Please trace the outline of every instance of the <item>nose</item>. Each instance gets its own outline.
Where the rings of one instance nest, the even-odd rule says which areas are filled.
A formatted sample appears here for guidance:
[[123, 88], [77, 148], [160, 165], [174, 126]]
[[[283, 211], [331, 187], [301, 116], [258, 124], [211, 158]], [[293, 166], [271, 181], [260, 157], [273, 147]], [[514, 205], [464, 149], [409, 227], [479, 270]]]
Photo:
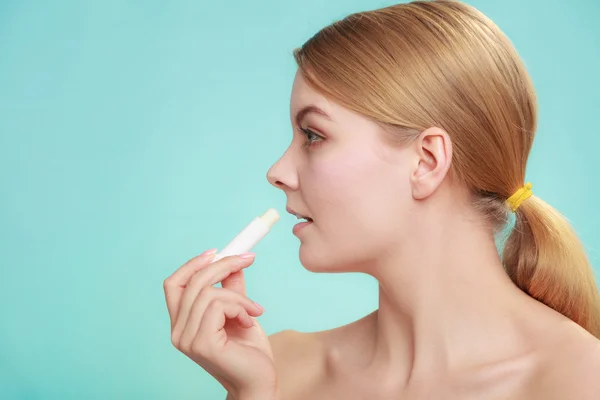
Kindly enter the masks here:
[[296, 171], [287, 152], [271, 166], [267, 172], [267, 179], [270, 184], [277, 188], [284, 190], [288, 189], [295, 190], [297, 187], [298, 180]]

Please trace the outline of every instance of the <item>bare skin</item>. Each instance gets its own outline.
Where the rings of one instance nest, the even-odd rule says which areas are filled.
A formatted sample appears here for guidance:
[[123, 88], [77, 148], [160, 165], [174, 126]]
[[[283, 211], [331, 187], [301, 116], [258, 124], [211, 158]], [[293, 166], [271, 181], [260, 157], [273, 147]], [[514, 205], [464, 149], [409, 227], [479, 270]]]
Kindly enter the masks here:
[[[298, 232], [300, 261], [307, 270], [318, 273], [357, 272], [373, 276], [379, 283], [379, 309], [354, 323], [327, 331], [307, 333], [284, 331], [270, 336], [281, 399], [415, 399], [557, 399], [599, 400], [600, 396], [600, 341], [568, 319], [517, 288], [505, 272], [498, 254], [492, 231], [470, 205], [469, 194], [451, 175], [452, 143], [446, 131], [432, 126], [406, 147], [393, 147], [383, 140], [380, 125], [331, 101], [309, 87], [298, 73], [292, 90], [291, 117], [295, 132], [290, 147], [268, 172], [268, 181], [286, 194], [289, 207], [315, 221]], [[295, 124], [296, 113], [307, 105], [316, 105], [329, 116], [309, 113], [300, 121], [302, 129], [311, 129], [311, 136], [304, 136]]]
[[[461, 370], [433, 370], [411, 377], [410, 383], [403, 382], [390, 371], [378, 371], [367, 364], [377, 339], [378, 310], [355, 322], [328, 331], [305, 333], [290, 330], [282, 331], [270, 336], [274, 353], [279, 386], [279, 398], [288, 400], [329, 399], [365, 400], [370, 399], [433, 399], [488, 400], [497, 399], [562, 400], [567, 399], [590, 400], [597, 399], [600, 392], [600, 342], [572, 322], [550, 310], [537, 311], [527, 329], [532, 330], [521, 339], [520, 348], [500, 359], [487, 361]], [[559, 332], [551, 334], [541, 328], [545, 324], [559, 328]], [[528, 337], [536, 335], [544, 339], [534, 344]]]

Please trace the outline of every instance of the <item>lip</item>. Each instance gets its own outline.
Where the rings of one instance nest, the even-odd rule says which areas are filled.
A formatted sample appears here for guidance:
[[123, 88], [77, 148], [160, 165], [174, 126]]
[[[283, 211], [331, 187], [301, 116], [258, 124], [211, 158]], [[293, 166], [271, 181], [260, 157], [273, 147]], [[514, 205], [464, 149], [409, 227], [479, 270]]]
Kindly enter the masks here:
[[301, 222], [295, 225], [294, 226], [292, 230], [293, 234], [297, 236], [299, 232], [305, 228], [306, 227], [312, 224], [314, 222], [308, 221], [303, 221], [305, 222]]
[[286, 211], [291, 214], [293, 215], [295, 214], [299, 214], [295, 212], [296, 211], [292, 209], [288, 206], [286, 206]]
[[287, 206], [286, 207], [286, 211], [291, 214], [295, 216], [300, 216], [306, 218], [311, 218], [309, 217], [298, 212], [297, 212], [291, 208]]

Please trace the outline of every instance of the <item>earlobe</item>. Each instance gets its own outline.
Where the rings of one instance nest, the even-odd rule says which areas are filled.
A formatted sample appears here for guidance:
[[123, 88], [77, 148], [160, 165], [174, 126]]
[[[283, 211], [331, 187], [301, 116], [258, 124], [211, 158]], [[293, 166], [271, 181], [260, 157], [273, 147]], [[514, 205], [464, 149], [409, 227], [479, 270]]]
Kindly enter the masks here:
[[435, 127], [431, 127], [422, 132], [414, 143], [417, 153], [417, 166], [411, 177], [412, 190], [414, 198], [420, 200], [429, 197], [440, 186], [448, 172], [451, 164], [452, 154], [452, 144], [449, 135], [443, 129]]

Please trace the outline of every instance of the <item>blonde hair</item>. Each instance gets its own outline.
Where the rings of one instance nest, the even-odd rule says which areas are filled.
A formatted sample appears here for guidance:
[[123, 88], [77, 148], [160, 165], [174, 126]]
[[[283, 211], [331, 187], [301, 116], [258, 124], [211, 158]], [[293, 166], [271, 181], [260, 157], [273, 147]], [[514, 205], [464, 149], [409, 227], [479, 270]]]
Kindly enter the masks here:
[[[437, 126], [448, 132], [453, 144], [452, 173], [472, 190], [475, 207], [485, 215], [497, 232], [507, 226], [510, 211], [505, 201], [524, 184], [526, 165], [536, 126], [536, 97], [528, 74], [510, 41], [492, 21], [473, 7], [451, 0], [417, 1], [353, 14], [322, 29], [293, 53], [299, 69], [310, 85], [336, 102], [379, 123], [385, 130], [390, 143], [406, 143], [428, 127]], [[567, 220], [558, 212], [536, 196], [532, 196], [519, 207], [515, 214], [515, 224], [504, 246], [502, 257], [506, 270], [516, 285], [531, 296], [573, 320], [600, 339], [600, 297], [591, 266], [583, 247]]]

